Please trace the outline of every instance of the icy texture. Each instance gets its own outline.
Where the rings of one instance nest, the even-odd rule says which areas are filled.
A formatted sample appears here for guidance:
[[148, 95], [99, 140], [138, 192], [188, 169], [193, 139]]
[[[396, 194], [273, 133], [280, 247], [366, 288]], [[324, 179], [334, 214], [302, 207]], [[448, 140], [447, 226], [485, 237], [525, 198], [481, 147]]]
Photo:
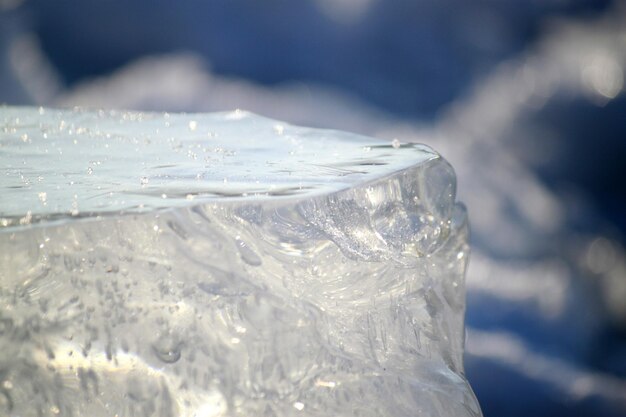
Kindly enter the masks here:
[[442, 158], [425, 146], [373, 140], [346, 133], [294, 127], [242, 112], [207, 115], [169, 115], [0, 108], [0, 323], [0, 416], [188, 416], [479, 416], [481, 411], [463, 375], [464, 272], [468, 253], [466, 214], [455, 202], [454, 172]]

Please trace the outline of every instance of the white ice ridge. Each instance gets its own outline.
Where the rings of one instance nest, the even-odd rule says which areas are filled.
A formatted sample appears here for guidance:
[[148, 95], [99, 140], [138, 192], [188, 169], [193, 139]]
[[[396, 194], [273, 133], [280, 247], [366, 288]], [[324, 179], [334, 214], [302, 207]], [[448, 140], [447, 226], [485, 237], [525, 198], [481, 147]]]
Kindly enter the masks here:
[[468, 254], [466, 213], [455, 201], [455, 175], [449, 164], [427, 146], [377, 140], [342, 132], [295, 127], [240, 111], [214, 114], [165, 114], [0, 107], [0, 415], [13, 417], [70, 416], [74, 417], [345, 416], [481, 416], [479, 406], [463, 374], [464, 313], [465, 305], [464, 275]]

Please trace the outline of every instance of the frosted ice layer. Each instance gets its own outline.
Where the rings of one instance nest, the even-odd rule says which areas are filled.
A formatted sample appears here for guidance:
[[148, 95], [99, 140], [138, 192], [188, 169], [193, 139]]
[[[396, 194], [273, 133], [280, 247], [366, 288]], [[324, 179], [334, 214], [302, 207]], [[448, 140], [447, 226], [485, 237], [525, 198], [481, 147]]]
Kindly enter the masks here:
[[451, 166], [427, 146], [375, 140], [348, 133], [291, 126], [240, 111], [214, 114], [163, 114], [0, 107], [0, 415], [15, 417], [65, 416], [114, 417], [307, 416], [480, 416], [480, 409], [463, 375], [464, 307], [464, 272], [468, 254], [466, 213], [455, 201], [455, 178]]

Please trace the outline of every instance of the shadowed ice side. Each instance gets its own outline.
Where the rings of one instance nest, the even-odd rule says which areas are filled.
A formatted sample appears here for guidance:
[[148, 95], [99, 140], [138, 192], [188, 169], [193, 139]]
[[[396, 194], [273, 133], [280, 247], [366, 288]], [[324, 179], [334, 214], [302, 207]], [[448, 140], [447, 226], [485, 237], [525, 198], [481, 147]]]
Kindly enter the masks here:
[[202, 115], [169, 115], [0, 108], [0, 160], [2, 168], [0, 211], [0, 411], [11, 416], [287, 416], [480, 416], [480, 409], [463, 375], [464, 273], [468, 255], [466, 213], [455, 201], [455, 178], [451, 166], [426, 146], [383, 142], [346, 133], [295, 127], [242, 112]]

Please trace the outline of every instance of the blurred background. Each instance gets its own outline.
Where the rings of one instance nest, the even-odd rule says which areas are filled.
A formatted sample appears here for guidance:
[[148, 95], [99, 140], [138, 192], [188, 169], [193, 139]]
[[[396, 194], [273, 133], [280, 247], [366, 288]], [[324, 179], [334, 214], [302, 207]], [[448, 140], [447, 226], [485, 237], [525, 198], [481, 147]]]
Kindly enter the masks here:
[[466, 373], [486, 416], [626, 416], [626, 95], [624, 91], [626, 60], [626, 3], [606, 0], [429, 0], [228, 0], [171, 2], [163, 0], [0, 0], [0, 103], [55, 106], [82, 106], [147, 110], [201, 112], [239, 108], [302, 125], [343, 129], [383, 138], [426, 143], [441, 152], [457, 169], [459, 198], [468, 205], [472, 227], [473, 252], [467, 278], [468, 299]]

